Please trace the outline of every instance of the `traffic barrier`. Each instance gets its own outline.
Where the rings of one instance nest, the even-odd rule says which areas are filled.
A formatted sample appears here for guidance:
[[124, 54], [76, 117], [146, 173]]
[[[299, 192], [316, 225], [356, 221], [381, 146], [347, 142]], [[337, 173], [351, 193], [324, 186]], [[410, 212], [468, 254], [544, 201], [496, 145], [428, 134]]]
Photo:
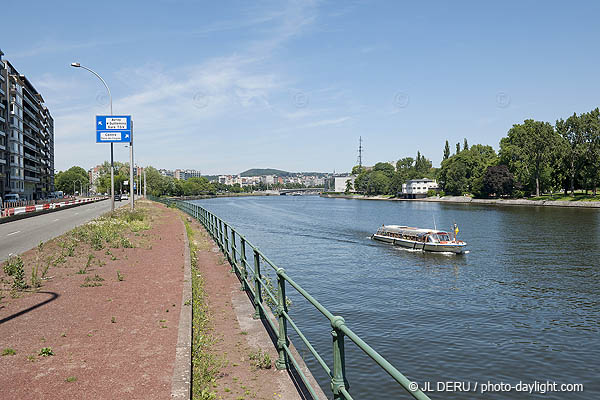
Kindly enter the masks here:
[[89, 203], [105, 199], [104, 197], [95, 197], [91, 198], [71, 200], [60, 202], [49, 203], [37, 205], [30, 205], [19, 207], [6, 208], [2, 210], [1, 217], [7, 217], [20, 214], [52, 209], [63, 207], [76, 204], [82, 204]]

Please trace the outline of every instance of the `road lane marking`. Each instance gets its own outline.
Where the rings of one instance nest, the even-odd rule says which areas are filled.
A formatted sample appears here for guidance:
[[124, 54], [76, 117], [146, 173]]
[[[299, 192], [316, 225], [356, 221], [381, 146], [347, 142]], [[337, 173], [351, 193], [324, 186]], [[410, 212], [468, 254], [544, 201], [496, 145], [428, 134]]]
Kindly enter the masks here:
[[59, 219], [54, 219], [53, 222], [59, 221]]
[[7, 236], [9, 236], [20, 233], [22, 231], [18, 231], [11, 233], [7, 234]]

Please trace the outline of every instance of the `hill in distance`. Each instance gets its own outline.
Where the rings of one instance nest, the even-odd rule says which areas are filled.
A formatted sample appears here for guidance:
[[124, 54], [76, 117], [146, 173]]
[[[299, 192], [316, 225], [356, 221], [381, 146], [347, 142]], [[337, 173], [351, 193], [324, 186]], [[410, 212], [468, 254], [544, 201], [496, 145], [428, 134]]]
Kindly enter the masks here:
[[276, 169], [268, 168], [263, 169], [257, 168], [253, 168], [240, 173], [240, 176], [245, 177], [251, 176], [274, 175], [281, 177], [294, 176], [302, 175], [323, 176], [327, 175], [326, 173], [318, 172], [290, 172]]
[[257, 168], [253, 168], [240, 173], [240, 176], [244, 177], [255, 176], [267, 175], [288, 176], [293, 174], [291, 173], [286, 171], [275, 169], [267, 168], [263, 169]]

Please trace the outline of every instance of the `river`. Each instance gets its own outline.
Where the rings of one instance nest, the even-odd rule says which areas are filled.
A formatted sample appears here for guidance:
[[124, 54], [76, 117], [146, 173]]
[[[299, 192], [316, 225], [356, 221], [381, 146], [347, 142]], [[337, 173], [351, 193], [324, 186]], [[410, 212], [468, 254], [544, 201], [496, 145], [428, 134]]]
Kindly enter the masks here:
[[[443, 389], [443, 382], [463, 382], [470, 385], [471, 392], [449, 391], [427, 393], [433, 399], [530, 399], [588, 399], [600, 397], [600, 210], [515, 206], [492, 206], [419, 202], [395, 202], [321, 198], [316, 196], [280, 196], [207, 199], [195, 201], [232, 225], [333, 313], [344, 317], [348, 326], [410, 379], [423, 385], [428, 381], [433, 389]], [[398, 224], [432, 228], [434, 220], [439, 229], [449, 229], [455, 221], [460, 227], [459, 238], [468, 242], [469, 254], [449, 255], [414, 252], [371, 240], [370, 236], [381, 224]], [[346, 370], [351, 393], [355, 399], [382, 399], [411, 398], [388, 376], [346, 338]], [[330, 326], [327, 320], [290, 288], [291, 315], [331, 367], [332, 363]], [[497, 392], [481, 394], [482, 384], [533, 384], [537, 382], [563, 384], [584, 384], [584, 393], [550, 392], [545, 393]], [[326, 393], [330, 393], [328, 378], [301, 343], [291, 337]]]

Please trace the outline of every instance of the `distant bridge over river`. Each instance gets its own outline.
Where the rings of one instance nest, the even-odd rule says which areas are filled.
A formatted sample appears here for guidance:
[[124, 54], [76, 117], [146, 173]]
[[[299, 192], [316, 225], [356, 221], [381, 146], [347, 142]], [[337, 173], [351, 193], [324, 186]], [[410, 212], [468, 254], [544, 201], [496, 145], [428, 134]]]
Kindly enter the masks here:
[[295, 189], [279, 189], [278, 191], [280, 195], [318, 195], [322, 193], [324, 189], [322, 188], [299, 188]]

